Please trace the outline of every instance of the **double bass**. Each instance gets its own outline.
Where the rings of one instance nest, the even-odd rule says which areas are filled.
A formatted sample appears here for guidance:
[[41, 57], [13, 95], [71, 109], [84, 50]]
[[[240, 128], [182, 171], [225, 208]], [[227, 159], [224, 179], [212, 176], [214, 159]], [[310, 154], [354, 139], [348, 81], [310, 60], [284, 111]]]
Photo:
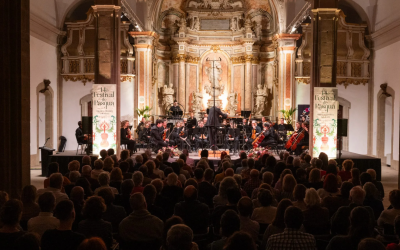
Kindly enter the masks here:
[[293, 151], [297, 148], [297, 144], [304, 138], [306, 129], [301, 129], [303, 130], [299, 133], [296, 133], [292, 135], [292, 136], [288, 141], [285, 146], [286, 149], [291, 149], [291, 151]]

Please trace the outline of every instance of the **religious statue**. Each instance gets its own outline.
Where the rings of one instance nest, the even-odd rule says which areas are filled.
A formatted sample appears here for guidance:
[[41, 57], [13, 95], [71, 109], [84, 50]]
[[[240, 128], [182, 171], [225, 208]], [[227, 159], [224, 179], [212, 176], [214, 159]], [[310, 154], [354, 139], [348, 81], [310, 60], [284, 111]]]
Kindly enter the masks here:
[[179, 22], [179, 32], [181, 32], [185, 33], [186, 31], [187, 25], [185, 17], [182, 17]]
[[214, 67], [207, 67], [206, 69], [206, 73], [208, 77], [209, 82], [210, 83], [205, 86], [206, 92], [208, 94], [214, 97], [214, 93], [215, 93], [215, 97], [218, 97], [222, 93], [224, 89], [224, 85], [219, 83], [222, 79], [221, 74], [222, 76], [222, 68], [220, 62], [216, 61], [215, 63], [214, 61]]
[[233, 17], [231, 20], [230, 27], [231, 31], [236, 32], [238, 30], [238, 26], [237, 17]]
[[173, 95], [174, 95], [173, 83], [170, 83], [168, 87], [166, 84], [165, 84], [163, 88], [163, 102], [162, 102], [165, 107], [166, 108], [172, 104], [173, 104], [174, 99]]
[[194, 17], [193, 19], [193, 23], [192, 30], [195, 31], [199, 31], [200, 29], [200, 23], [198, 17]]
[[237, 93], [230, 93], [228, 97], [228, 102], [227, 109], [229, 112], [230, 116], [234, 116], [236, 112], [238, 103], [237, 97]]
[[202, 108], [203, 94], [200, 92], [193, 92], [192, 105], [192, 110], [197, 117], [198, 112], [200, 112]]
[[265, 103], [267, 95], [267, 87], [265, 84], [264, 88], [261, 84], [258, 84], [257, 87], [256, 97], [255, 110], [255, 116], [258, 117], [262, 116], [262, 113], [264, 110]]

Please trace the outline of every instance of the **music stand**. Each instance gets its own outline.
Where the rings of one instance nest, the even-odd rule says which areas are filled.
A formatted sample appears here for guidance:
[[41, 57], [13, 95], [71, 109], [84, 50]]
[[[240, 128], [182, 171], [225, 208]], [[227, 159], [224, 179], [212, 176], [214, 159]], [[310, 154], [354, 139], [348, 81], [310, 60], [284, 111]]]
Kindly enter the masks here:
[[290, 124], [284, 124], [286, 132], [287, 131], [294, 131], [294, 129], [292, 125]]

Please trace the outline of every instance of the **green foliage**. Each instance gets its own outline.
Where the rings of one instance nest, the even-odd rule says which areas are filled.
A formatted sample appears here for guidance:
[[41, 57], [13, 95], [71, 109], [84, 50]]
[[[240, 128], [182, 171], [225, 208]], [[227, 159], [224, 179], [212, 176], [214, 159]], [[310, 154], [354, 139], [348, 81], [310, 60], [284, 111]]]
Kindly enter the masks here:
[[149, 112], [153, 109], [148, 106], [143, 107], [145, 108], [140, 108], [136, 109], [136, 111], [139, 117], [149, 118], [150, 116]]
[[334, 127], [331, 132], [328, 133], [328, 136], [332, 137], [334, 135], [335, 131]]
[[292, 108], [288, 110], [282, 110], [278, 111], [281, 112], [284, 118], [287, 122], [287, 124], [291, 124], [292, 122], [292, 118], [294, 114], [297, 110], [297, 108]]
[[314, 120], [313, 127], [318, 128], [316, 127], [320, 127], [320, 124], [318, 123], [319, 119], [318, 118]]
[[337, 126], [337, 120], [336, 119], [332, 119], [333, 122], [331, 126], [333, 127], [331, 128], [336, 128]]

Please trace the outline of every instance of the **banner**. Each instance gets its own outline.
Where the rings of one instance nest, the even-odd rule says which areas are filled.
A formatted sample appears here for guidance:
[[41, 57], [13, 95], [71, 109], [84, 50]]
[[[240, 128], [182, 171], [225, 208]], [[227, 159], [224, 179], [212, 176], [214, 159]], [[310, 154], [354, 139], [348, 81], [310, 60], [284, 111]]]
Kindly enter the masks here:
[[337, 88], [314, 87], [314, 106], [312, 111], [314, 116], [313, 127], [313, 152], [312, 157], [318, 157], [321, 152], [327, 153], [328, 158], [336, 158], [336, 154], [337, 126], [337, 117], [338, 107], [337, 96], [338, 92]]
[[102, 149], [106, 149], [113, 148], [116, 152], [116, 138], [117, 134], [116, 127], [117, 129], [116, 118], [116, 84], [93, 84], [92, 91], [93, 122], [93, 154], [98, 154]]

